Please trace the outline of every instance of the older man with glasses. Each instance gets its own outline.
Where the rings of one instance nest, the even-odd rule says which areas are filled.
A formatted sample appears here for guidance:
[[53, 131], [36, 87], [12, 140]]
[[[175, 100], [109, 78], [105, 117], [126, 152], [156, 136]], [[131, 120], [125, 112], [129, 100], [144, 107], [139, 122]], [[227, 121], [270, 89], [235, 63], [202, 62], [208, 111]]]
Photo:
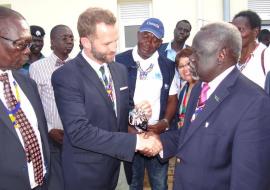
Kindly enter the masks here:
[[42, 106], [35, 82], [15, 71], [25, 63], [29, 56], [32, 39], [29, 27], [24, 17], [16, 11], [0, 6], [0, 152], [0, 189], [22, 189], [26, 190], [33, 189], [37, 190], [46, 189], [47, 179], [49, 170], [50, 162], [49, 148], [47, 136], [47, 126]]

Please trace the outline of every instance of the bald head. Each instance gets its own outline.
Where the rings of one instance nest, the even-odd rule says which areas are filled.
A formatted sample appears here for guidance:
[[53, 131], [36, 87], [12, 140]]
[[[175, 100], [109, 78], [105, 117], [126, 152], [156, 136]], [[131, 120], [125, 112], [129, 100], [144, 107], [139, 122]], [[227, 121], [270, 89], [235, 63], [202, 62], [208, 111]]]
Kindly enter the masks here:
[[228, 68], [237, 63], [241, 52], [242, 42], [240, 33], [237, 28], [233, 25], [229, 23], [221, 22], [215, 22], [202, 27], [200, 31], [196, 34], [193, 40], [192, 46], [193, 50], [193, 55], [191, 61], [195, 65], [197, 72], [199, 76], [202, 81], [209, 82], [219, 75]]
[[[241, 36], [237, 28], [233, 25], [229, 23], [223, 22], [215, 22], [217, 23], [212, 23], [204, 26], [201, 29], [196, 35], [194, 38], [194, 42], [195, 41], [199, 40], [204, 47], [209, 53], [214, 52], [215, 52], [222, 49], [222, 48], [226, 48], [231, 50], [231, 55], [233, 58], [233, 62], [236, 63], [240, 57], [242, 42]], [[202, 39], [204, 39], [203, 41], [202, 43]]]
[[29, 26], [24, 17], [19, 13], [11, 9], [4, 7], [0, 7], [0, 70], [11, 70], [20, 68], [27, 60], [30, 53], [30, 49], [29, 49], [32, 39]]
[[19, 18], [24, 19], [24, 17], [19, 13], [11, 9], [1, 6], [0, 7], [0, 20], [5, 19], [11, 17]]
[[9, 8], [8, 8], [1, 6], [0, 7], [0, 34], [7, 31], [7, 29], [6, 24], [7, 24], [9, 19], [20, 20], [25, 20], [25, 18], [19, 13]]

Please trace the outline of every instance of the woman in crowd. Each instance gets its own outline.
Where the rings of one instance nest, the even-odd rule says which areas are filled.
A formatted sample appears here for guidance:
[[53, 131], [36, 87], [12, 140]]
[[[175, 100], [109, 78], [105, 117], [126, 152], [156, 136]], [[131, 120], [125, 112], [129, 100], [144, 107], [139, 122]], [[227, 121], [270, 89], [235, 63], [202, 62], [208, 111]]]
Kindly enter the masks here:
[[179, 128], [183, 127], [186, 110], [191, 90], [194, 85], [197, 81], [198, 80], [195, 80], [192, 74], [190, 64], [189, 57], [192, 53], [192, 49], [190, 48], [185, 48], [180, 51], [176, 56], [176, 66], [179, 73], [181, 77], [182, 82], [178, 100], [179, 100], [177, 112], [177, 120], [176, 118], [177, 123], [177, 127]]

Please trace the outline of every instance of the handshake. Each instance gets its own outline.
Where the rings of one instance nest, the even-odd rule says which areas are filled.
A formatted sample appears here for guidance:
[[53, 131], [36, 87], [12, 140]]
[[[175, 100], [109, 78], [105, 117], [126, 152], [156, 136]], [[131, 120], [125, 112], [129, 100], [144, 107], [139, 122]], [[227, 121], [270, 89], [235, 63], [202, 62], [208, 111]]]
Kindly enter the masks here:
[[146, 132], [138, 134], [137, 135], [137, 141], [136, 150], [143, 154], [144, 155], [150, 157], [155, 156], [163, 149], [162, 144], [160, 140], [159, 135], [156, 134], [152, 132]]

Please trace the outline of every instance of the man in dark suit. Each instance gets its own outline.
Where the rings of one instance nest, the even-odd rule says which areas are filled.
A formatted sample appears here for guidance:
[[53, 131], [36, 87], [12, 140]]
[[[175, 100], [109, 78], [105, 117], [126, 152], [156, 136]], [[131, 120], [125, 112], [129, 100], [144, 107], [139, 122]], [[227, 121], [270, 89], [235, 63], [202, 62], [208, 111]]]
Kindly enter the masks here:
[[[243, 75], [240, 72], [235, 66], [239, 58], [241, 50], [241, 36], [236, 27], [228, 23], [214, 23], [205, 26], [198, 32], [194, 38], [192, 46], [193, 52], [190, 58], [191, 66], [195, 66], [196, 70], [201, 82], [195, 86], [192, 92], [188, 106], [184, 126], [178, 133], [174, 132], [169, 132], [161, 136], [161, 140], [163, 145], [163, 158], [168, 158], [175, 155], [177, 159], [174, 181], [174, 190], [181, 190], [269, 190], [270, 188], [270, 124], [270, 100], [262, 89]], [[203, 101], [204, 96], [209, 99]], [[208, 90], [204, 89], [208, 85]]]
[[[0, 189], [7, 190], [29, 190], [33, 189], [38, 190], [46, 190], [50, 161], [49, 148], [47, 136], [47, 127], [42, 105], [38, 93], [36, 85], [33, 80], [26, 77], [14, 70], [21, 68], [23, 64], [27, 60], [30, 53], [31, 38], [30, 29], [24, 17], [17, 12], [4, 7], [0, 7], [0, 127]], [[29, 134], [27, 137], [25, 134]]]
[[129, 94], [127, 74], [125, 67], [113, 61], [116, 51], [116, 46], [118, 37], [116, 19], [112, 13], [106, 10], [95, 8], [89, 8], [79, 16], [77, 27], [83, 49], [77, 57], [67, 63], [52, 74], [52, 81], [56, 102], [61, 120], [64, 128], [64, 137], [62, 159], [65, 190], [111, 190], [115, 189], [118, 179], [120, 164], [120, 160], [132, 161], [135, 150], [148, 150], [152, 155], [161, 149], [161, 145], [155, 138], [144, 139], [143, 134], [127, 134], [129, 107]]

